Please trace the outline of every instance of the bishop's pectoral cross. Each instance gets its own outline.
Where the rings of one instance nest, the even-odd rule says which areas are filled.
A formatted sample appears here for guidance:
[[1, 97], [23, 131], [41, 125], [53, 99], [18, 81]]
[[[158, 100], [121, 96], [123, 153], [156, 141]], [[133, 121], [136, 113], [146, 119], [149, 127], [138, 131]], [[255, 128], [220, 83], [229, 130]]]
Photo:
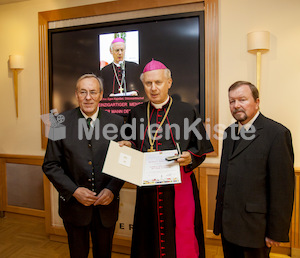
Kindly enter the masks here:
[[119, 88], [119, 93], [123, 93], [124, 89], [121, 85]]
[[155, 151], [152, 145], [151, 145], [149, 149], [148, 148], [147, 152], [155, 152]]

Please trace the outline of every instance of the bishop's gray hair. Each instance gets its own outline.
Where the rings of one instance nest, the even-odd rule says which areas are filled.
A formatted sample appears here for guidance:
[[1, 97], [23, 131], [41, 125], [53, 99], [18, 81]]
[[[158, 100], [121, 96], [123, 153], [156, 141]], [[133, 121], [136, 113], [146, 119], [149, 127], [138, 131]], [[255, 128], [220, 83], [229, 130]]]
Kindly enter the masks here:
[[[114, 44], [116, 43], [111, 43], [110, 46], [110, 51], [113, 51], [113, 44]], [[124, 42], [122, 42], [120, 43], [124, 43], [124, 48], [126, 51], [126, 43]]]

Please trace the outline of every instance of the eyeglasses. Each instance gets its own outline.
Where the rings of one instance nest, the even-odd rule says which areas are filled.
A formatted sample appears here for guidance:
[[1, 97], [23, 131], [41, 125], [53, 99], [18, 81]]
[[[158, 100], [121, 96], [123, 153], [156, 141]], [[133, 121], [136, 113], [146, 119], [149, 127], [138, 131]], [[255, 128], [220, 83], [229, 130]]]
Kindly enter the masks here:
[[95, 99], [98, 95], [100, 92], [94, 91], [85, 91], [81, 90], [83, 91], [78, 91], [78, 94], [80, 98], [86, 98], [88, 94], [89, 94], [92, 99]]

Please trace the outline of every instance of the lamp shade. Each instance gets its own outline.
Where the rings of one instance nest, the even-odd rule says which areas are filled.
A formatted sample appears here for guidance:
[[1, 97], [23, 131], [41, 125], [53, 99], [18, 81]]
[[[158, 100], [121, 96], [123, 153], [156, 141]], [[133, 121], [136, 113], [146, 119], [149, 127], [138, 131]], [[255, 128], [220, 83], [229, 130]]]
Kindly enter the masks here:
[[10, 55], [9, 58], [9, 65], [10, 69], [24, 69], [24, 60], [23, 56], [19, 55]]
[[247, 38], [248, 44], [248, 51], [255, 50], [269, 50], [270, 44], [270, 33], [267, 31], [257, 31], [259, 32], [254, 32], [248, 33]]

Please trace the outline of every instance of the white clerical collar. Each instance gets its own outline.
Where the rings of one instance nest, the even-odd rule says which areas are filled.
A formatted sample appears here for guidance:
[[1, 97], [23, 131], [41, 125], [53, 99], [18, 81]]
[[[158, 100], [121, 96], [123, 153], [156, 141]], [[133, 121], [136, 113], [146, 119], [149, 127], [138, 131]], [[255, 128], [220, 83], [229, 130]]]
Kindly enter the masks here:
[[257, 118], [259, 116], [260, 112], [261, 111], [257, 111], [257, 112], [253, 118], [246, 124], [242, 125], [239, 121], [238, 124], [238, 134], [242, 128], [243, 127], [247, 132]]
[[121, 61], [118, 63], [112, 62], [118, 67], [122, 66], [121, 65], [124, 61], [125, 60]]
[[[91, 116], [90, 117], [92, 120], [94, 122], [95, 122], [98, 116], [99, 110], [99, 105], [97, 108], [97, 111]], [[88, 116], [80, 109], [81, 112], [85, 119], [90, 118], [88, 117], [90, 116]]]
[[169, 95], [167, 99], [167, 100], [162, 103], [156, 104], [152, 102], [151, 103], [156, 109], [160, 109], [165, 105], [167, 104], [170, 98]]

